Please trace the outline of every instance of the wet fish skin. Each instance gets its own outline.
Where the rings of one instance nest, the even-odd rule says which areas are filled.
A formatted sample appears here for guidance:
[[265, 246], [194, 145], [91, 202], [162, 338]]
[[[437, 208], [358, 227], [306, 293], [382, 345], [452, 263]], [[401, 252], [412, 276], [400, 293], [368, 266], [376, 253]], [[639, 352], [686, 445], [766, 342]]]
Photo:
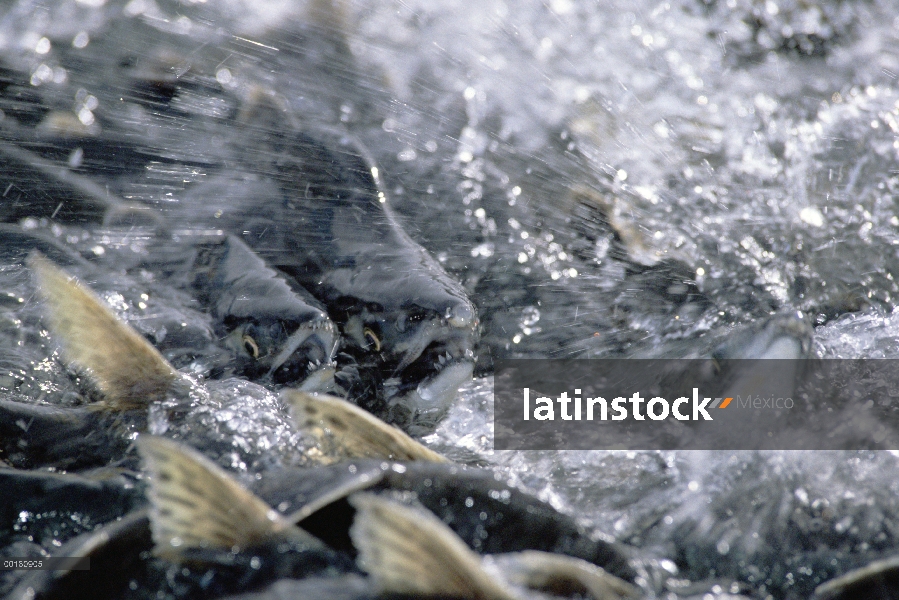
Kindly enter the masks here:
[[[62, 545], [55, 553], [61, 556], [90, 557], [91, 569], [86, 571], [29, 571], [6, 598], [13, 600], [102, 600], [126, 597], [138, 600], [152, 600], [160, 593], [169, 598], [219, 598], [226, 595], [252, 590], [275, 580], [291, 581], [312, 574], [346, 577], [329, 570], [332, 565], [323, 563], [322, 556], [304, 554], [302, 562], [281, 553], [285, 548], [270, 547], [237, 554], [219, 551], [197, 549], [189, 553], [193, 561], [172, 563], [152, 555], [153, 543], [148, 510], [138, 510], [93, 532], [81, 535]], [[132, 582], [139, 584], [136, 589], [131, 586]]]
[[[323, 542], [294, 524], [244, 487], [204, 456], [188, 447], [173, 441], [151, 436], [142, 436], [137, 443], [149, 475], [150, 519], [154, 542], [154, 554], [176, 563], [222, 565], [234, 571], [239, 583], [237, 589], [245, 588], [252, 581], [327, 572], [336, 573], [352, 570], [352, 564], [347, 557], [327, 547]], [[244, 571], [248, 574], [240, 577], [239, 571]]]
[[[635, 574], [624, 549], [594, 538], [578, 528], [572, 520], [530, 496], [504, 484], [492, 473], [444, 463], [390, 463], [382, 461], [358, 461], [351, 463], [311, 469], [290, 469], [262, 474], [252, 485], [255, 500], [246, 503], [222, 491], [235, 486], [242, 489], [236, 497], [247, 497], [252, 493], [225, 474], [228, 484], [207, 486], [208, 477], [189, 467], [184, 473], [171, 472], [167, 482], [154, 495], [168, 495], [167, 484], [175, 483], [177, 504], [205, 506], [224, 519], [225, 529], [252, 504], [258, 507], [263, 518], [260, 531], [275, 531], [285, 522], [297, 524], [333, 549], [326, 552], [286, 545], [284, 537], [276, 532], [277, 543], [257, 543], [236, 553], [216, 542], [195, 544], [196, 540], [214, 538], [186, 536], [193, 547], [180, 546], [176, 564], [159, 558], [148, 558], [152, 545], [151, 511], [138, 512], [64, 544], [58, 552], [73, 556], [89, 556], [104, 565], [114, 557], [126, 565], [127, 576], [110, 583], [101, 595], [87, 596], [91, 580], [100, 571], [63, 573], [56, 576], [29, 574], [31, 587], [39, 591], [38, 597], [60, 597], [61, 590], [73, 590], [74, 597], [117, 598], [131, 579], [151, 598], [159, 589], [179, 597], [245, 591], [284, 575], [296, 576], [295, 568], [306, 569], [302, 574], [325, 573], [336, 582], [348, 582], [351, 591], [367, 598], [364, 589], [353, 575], [350, 557], [356, 554], [348, 534], [356, 512], [347, 497], [362, 490], [408, 500], [413, 498], [450, 526], [466, 544], [481, 553], [539, 549], [567, 553], [632, 579]], [[190, 460], [218, 478], [221, 471], [178, 443], [146, 436], [141, 444], [171, 455], [160, 462]], [[179, 517], [176, 522], [196, 533], [206, 528], [192, 526], [199, 521]], [[282, 580], [267, 589], [292, 589], [293, 584]], [[264, 524], [274, 505], [282, 515]], [[151, 467], [157, 474], [150, 479], [161, 483], [162, 470]], [[334, 589], [319, 579], [310, 590], [321, 581], [321, 590]], [[27, 597], [21, 585], [14, 598]], [[207, 498], [199, 503], [193, 501], [198, 494]], [[172, 504], [164, 501], [154, 511]], [[229, 512], [238, 502], [243, 508]], [[203, 581], [215, 584], [202, 588]]]
[[[52, 340], [60, 339], [68, 357], [77, 357], [89, 381], [95, 381], [103, 395], [99, 401], [73, 408], [0, 399], [0, 460], [21, 468], [49, 467], [78, 469], [109, 464], [129, 465], [134, 459], [131, 442], [138, 432], [146, 429], [151, 412], [168, 421], [176, 434], [223, 453], [235, 451], [244, 458], [252, 452], [249, 448], [232, 446], [233, 434], [228, 425], [215, 418], [209, 418], [210, 412], [239, 401], [238, 412], [252, 405], [264, 419], [265, 414], [274, 419], [276, 437], [290, 436], [293, 431], [289, 418], [275, 396], [264, 388], [246, 381], [222, 380], [202, 385], [173, 369], [140, 335], [119, 319], [88, 290], [45, 261], [41, 266], [51, 275], [50, 284], [43, 288], [52, 300], [48, 309]], [[143, 374], [148, 371], [153, 375], [162, 374], [145, 398], [140, 395]], [[296, 457], [302, 452], [291, 445], [285, 450]], [[66, 320], [57, 330], [57, 317], [61, 310]], [[269, 435], [258, 430], [256, 439]], [[88, 396], [95, 396], [95, 390], [89, 390]]]
[[[76, 557], [90, 556], [91, 569], [66, 571], [32, 570], [26, 573], [20, 582], [6, 598], [10, 600], [91, 600], [120, 597], [132, 579], [146, 570], [146, 564], [140, 553], [149, 551], [152, 545], [147, 511], [137, 511], [107, 525], [96, 532], [83, 534], [62, 545], [56, 555]], [[161, 584], [164, 580], [164, 571], [161, 576], [157, 574], [156, 583]]]
[[137, 444], [150, 478], [151, 521], [156, 554], [174, 562], [185, 560], [184, 552], [192, 549], [231, 552], [265, 545], [286, 543], [293, 544], [304, 550], [325, 550], [322, 542], [295, 526], [237, 482], [204, 456], [188, 447], [173, 441], [151, 436], [141, 436]]
[[[408, 237], [391, 209], [375, 165], [364, 147], [344, 132], [299, 130], [288, 114], [242, 107], [246, 149], [237, 153], [239, 167], [251, 178], [275, 181], [276, 193], [252, 198], [242, 206], [203, 222], [194, 218], [196, 205], [216, 201], [215, 186], [191, 185], [182, 196], [184, 223], [225, 229], [238, 236], [273, 265], [283, 268], [323, 303], [348, 339], [343, 351], [353, 356], [361, 381], [350, 379], [344, 386], [352, 395], [361, 394], [360, 403], [409, 430], [428, 431], [442, 417], [460, 385], [472, 376], [479, 327], [477, 313], [461, 286], [420, 246]], [[103, 208], [112, 221], [149, 221], [128, 203], [105, 192], [101, 184], [31, 152], [22, 161], [53, 167], [47, 176], [76, 199], [70, 205], [85, 207], [85, 216]], [[214, 178], [223, 158], [209, 146], [210, 157], [182, 154], [176, 149], [183, 140], [180, 127], [161, 127], [165, 161], [172, 161], [172, 151], [181, 163], [202, 165]], [[111, 111], [101, 140], [115, 140], [115, 146], [142, 156], [147, 149], [133, 144], [133, 120]], [[178, 60], [179, 68], [194, 69], [189, 77], [167, 77], [161, 90], [168, 99], [178, 96], [178, 88], [201, 80], [192, 60]], [[30, 128], [18, 125], [8, 136], [13, 150], [35, 138]], [[276, 375], [285, 382], [301, 377], [306, 363], [298, 358]], [[99, 154], [114, 172], [121, 161], [98, 147]], [[323, 44], [340, 54], [345, 45]], [[224, 199], [234, 200], [234, 189], [226, 189]], [[227, 173], [232, 173], [233, 154], [229, 152]], [[317, 30], [306, 43], [316, 44]], [[129, 91], [129, 101], [142, 102]], [[180, 48], [179, 40], [169, 40], [173, 47]], [[107, 55], [95, 57], [106, 64]], [[329, 7], [320, 14], [333, 14]], [[228, 104], [235, 99], [226, 93]]]
[[462, 598], [468, 600], [519, 600], [518, 596], [505, 582], [485, 571], [480, 558], [442, 522], [432, 514], [371, 494], [355, 494], [350, 500], [357, 512], [350, 533], [355, 546], [359, 549], [359, 563], [372, 577], [374, 585], [381, 593]]
[[888, 558], [877, 560], [868, 565], [851, 571], [821, 585], [816, 589], [812, 600], [850, 600], [863, 598], [867, 600], [892, 600], [899, 597], [899, 557], [894, 556]]
[[[244, 316], [234, 316], [220, 299], [217, 316], [222, 327], [236, 334], [236, 343], [232, 344], [238, 364], [236, 372], [257, 379], [266, 377], [278, 383], [300, 384], [311, 371], [333, 368], [331, 364], [336, 343], [336, 331], [320, 304], [298, 286], [290, 294], [279, 288], [280, 309], [292, 314], [275, 316], [265, 314], [266, 308], [278, 310], [277, 306], [264, 307], [267, 298], [259, 294], [264, 291], [252, 287], [285, 287], [282, 275], [276, 275], [235, 238], [225, 240], [221, 259], [226, 263], [222, 266], [233, 271], [243, 266], [244, 281], [237, 285], [231, 299], [250, 294], [250, 299], [255, 301], [258, 313], [254, 323]], [[90, 219], [95, 211], [99, 211], [105, 226], [132, 227], [136, 224], [145, 224], [161, 232], [167, 228], [161, 213], [149, 207], [128, 202], [116, 197], [92, 180], [10, 142], [0, 141], [0, 155], [13, 157], [21, 168], [37, 169], [40, 175], [73, 196], [75, 202], [59, 204], [65, 207], [63, 218], [72, 218], [72, 205], [84, 213], [74, 215], [75, 220]], [[3, 252], [25, 254], [30, 249], [39, 248], [62, 264], [89, 265], [88, 261], [52, 239], [43, 239], [37, 232], [24, 232], [17, 225], [0, 224], [4, 237]], [[249, 355], [241, 342], [245, 333], [244, 329], [251, 329], [263, 347], [262, 362]], [[213, 294], [228, 282], [218, 281], [195, 281], [198, 292]], [[34, 136], [21, 126], [3, 132], [15, 139], [26, 142]], [[282, 357], [281, 347], [288, 342], [304, 346]], [[329, 378], [318, 376], [319, 388], [330, 389]], [[204, 245], [200, 243], [199, 253], [202, 260]], [[298, 335], [304, 328], [308, 330], [305, 336]], [[299, 337], [309, 338], [298, 342]]]
[[[98, 220], [111, 208], [126, 206], [126, 202], [112, 198], [102, 186], [73, 173], [67, 166], [51, 161], [25, 149], [20, 145], [6, 140], [13, 139], [34, 141], [34, 135], [32, 131], [20, 126], [13, 126], [8, 118], [0, 130], [0, 154], [5, 168], [16, 171], [27, 190], [29, 181], [41, 181], [41, 194], [30, 194], [27, 202], [6, 202], [0, 212], [0, 220], [11, 222], [27, 217], [44, 216], [49, 217], [53, 215], [64, 220], [88, 222]], [[47, 203], [44, 198], [51, 198]]]
[[21, 468], [52, 467], [74, 469], [105, 465], [127, 457], [132, 435], [146, 426], [147, 408], [151, 402], [191, 391], [194, 385], [182, 376], [141, 336], [121, 320], [89, 289], [38, 253], [32, 253], [26, 261], [34, 272], [40, 294], [47, 304], [47, 319], [54, 337], [61, 343], [66, 361], [85, 370], [102, 394], [102, 400], [86, 406], [65, 408], [0, 399], [0, 450], [5, 461]]
[[[479, 554], [498, 554], [528, 550], [536, 550], [572, 556], [602, 567], [614, 575], [632, 581], [637, 575], [631, 564], [632, 553], [627, 547], [600, 538], [585, 531], [570, 518], [530, 495], [505, 483], [497, 473], [450, 463], [365, 461], [358, 460], [314, 469], [286, 469], [272, 474], [264, 473], [252, 484], [253, 491], [271, 505], [276, 506], [302, 527], [335, 548], [352, 548], [347, 532], [355, 511], [344, 498], [354, 492], [365, 491], [415, 497], [417, 503], [436, 515]], [[342, 491], [336, 497], [328, 493], [329, 488]]]
[[488, 556], [487, 560], [493, 569], [501, 573], [505, 579], [520, 587], [542, 591], [558, 596], [589, 596], [596, 599], [638, 598], [640, 594], [636, 587], [618, 578], [607, 573], [602, 569], [585, 561], [567, 556], [536, 551], [524, 551], [522, 552]]
[[27, 257], [36, 250], [57, 264], [66, 267], [76, 265], [84, 267], [91, 263], [75, 251], [61, 243], [58, 239], [39, 231], [30, 231], [17, 224], [0, 223], [0, 259], [6, 265], [25, 264]]
[[70, 469], [104, 465], [125, 456], [131, 444], [129, 435], [146, 426], [146, 411], [150, 403], [189, 390], [193, 384], [185, 379], [141, 336], [121, 320], [90, 290], [38, 253], [31, 253], [26, 262], [35, 274], [39, 293], [47, 304], [47, 318], [54, 336], [60, 343], [67, 361], [85, 370], [102, 394], [102, 400], [84, 407], [67, 408], [0, 400], [0, 432], [5, 460], [20, 467], [52, 466]]
[[814, 331], [807, 317], [802, 312], [784, 310], [736, 333], [720, 344], [712, 353], [713, 358], [720, 361], [731, 359], [738, 360], [761, 360], [768, 359], [795, 360], [806, 358], [810, 353]]
[[299, 598], [314, 598], [322, 600], [374, 600], [382, 597], [373, 590], [368, 579], [357, 575], [345, 575], [339, 577], [329, 578], [311, 577], [300, 580], [286, 579], [278, 581], [265, 588], [258, 591], [228, 596], [221, 600], [295, 600]]
[[[136, 511], [93, 532], [76, 537], [58, 549], [58, 556], [90, 557], [91, 571], [31, 572], [12, 593], [10, 598], [81, 598], [156, 597], [156, 591], [173, 597], [210, 598], [252, 589], [278, 579], [303, 577], [311, 574], [332, 575], [356, 571], [349, 557], [326, 548], [322, 542], [292, 524], [206, 458], [183, 444], [151, 436], [141, 436], [137, 443], [149, 475], [150, 509]], [[138, 581], [138, 589], [128, 588], [131, 581]]]
[[5, 546], [14, 540], [26, 538], [48, 548], [59, 541], [90, 530], [99, 524], [114, 520], [145, 503], [143, 485], [130, 472], [119, 469], [103, 469], [78, 475], [43, 471], [28, 471], [16, 469], [0, 469], [0, 530], [0, 546]]
[[19, 469], [46, 467], [69, 470], [75, 470], [106, 465], [119, 460], [126, 456], [131, 445], [129, 435], [145, 426], [146, 414], [139, 411], [129, 411], [127, 415], [83, 407], [73, 408], [0, 400], [0, 458]]

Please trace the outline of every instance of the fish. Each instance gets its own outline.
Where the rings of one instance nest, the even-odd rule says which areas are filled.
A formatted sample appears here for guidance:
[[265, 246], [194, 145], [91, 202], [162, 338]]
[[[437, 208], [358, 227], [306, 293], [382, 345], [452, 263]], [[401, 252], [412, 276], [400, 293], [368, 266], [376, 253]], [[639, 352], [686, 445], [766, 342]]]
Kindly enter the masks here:
[[106, 468], [75, 474], [0, 468], [0, 485], [4, 492], [0, 498], [0, 541], [0, 548], [14, 540], [27, 538], [31, 541], [48, 546], [62, 535], [72, 536], [124, 515], [144, 503], [144, 488], [134, 473], [126, 470]]
[[308, 128], [285, 132], [281, 126], [267, 125], [268, 121], [284, 122], [284, 116], [272, 106], [270, 117], [247, 125], [247, 150], [272, 159], [275, 164], [256, 166], [274, 185], [254, 185], [239, 203], [232, 197], [242, 184], [232, 175], [196, 185], [184, 200], [185, 208], [202, 203], [205, 198], [232, 196], [227, 205], [205, 206], [208, 220], [191, 208], [189, 213], [200, 222], [234, 232], [272, 266], [291, 276], [326, 307], [342, 334], [337, 361], [343, 363], [336, 376], [347, 396], [377, 415], [413, 434], [430, 432], [448, 410], [459, 387], [472, 378], [479, 330], [477, 311], [460, 284], [445, 272], [436, 260], [407, 235], [393, 211], [376, 164], [363, 144], [346, 132]]
[[638, 597], [636, 587], [581, 559], [532, 550], [482, 558], [472, 551], [446, 524], [431, 513], [374, 494], [360, 493], [349, 498], [357, 512], [350, 534], [360, 554], [360, 563], [373, 579], [379, 593], [432, 597], [450, 597], [471, 600], [521, 600], [532, 596], [525, 591], [535, 589], [553, 596], [569, 597], [577, 594], [599, 600], [615, 600]]
[[[238, 238], [222, 235], [197, 235], [193, 245], [176, 242], [170, 226], [156, 209], [118, 198], [85, 176], [54, 165], [35, 153], [15, 146], [10, 142], [0, 140], [0, 155], [11, 151], [19, 162], [30, 163], [54, 186], [70, 191], [76, 205], [85, 204], [87, 217], [103, 207], [102, 223], [105, 228], [142, 228], [154, 240], [152, 256], [127, 267], [131, 271], [151, 270], [193, 293], [215, 320], [216, 329], [234, 360], [224, 369], [217, 369], [216, 376], [236, 375], [277, 384], [291, 384], [326, 391], [331, 389], [338, 332], [321, 305], [298, 285], [291, 286], [286, 276], [269, 268]], [[91, 271], [91, 262], [53, 238], [12, 224], [1, 223], [4, 239], [3, 250], [13, 262], [22, 262], [22, 255], [35, 248], [49, 254], [60, 263]]]
[[144, 563], [140, 556], [140, 551], [148, 551], [153, 547], [147, 510], [137, 510], [109, 523], [95, 531], [77, 536], [62, 545], [54, 555], [89, 559], [89, 570], [76, 569], [80, 565], [77, 561], [67, 569], [25, 571], [6, 597], [10, 599], [22, 600], [79, 599], [121, 597], [135, 574], [143, 571]]
[[97, 401], [81, 407], [65, 407], [0, 399], [0, 450], [5, 460], [20, 468], [54, 465], [58, 468], [70, 469], [104, 465], [125, 453], [130, 444], [129, 436], [145, 426], [149, 405], [176, 394], [189, 394], [194, 384], [172, 367], [151, 344], [121, 320], [90, 290], [38, 253], [32, 253], [26, 261], [34, 273], [39, 294], [47, 305], [46, 318], [62, 348], [66, 361], [87, 373], [100, 395]]
[[810, 356], [814, 331], [805, 314], [799, 311], [783, 310], [765, 319], [732, 333], [713, 350], [712, 357], [716, 360], [801, 360]]
[[76, 266], [83, 268], [89, 268], [91, 263], [77, 252], [64, 244], [58, 239], [44, 232], [26, 229], [20, 225], [0, 222], [0, 235], [2, 239], [0, 246], [0, 257], [5, 265], [25, 264], [27, 258], [32, 252], [37, 251], [54, 263], [66, 267]]
[[276, 582], [257, 591], [236, 594], [228, 596], [226, 600], [287, 600], [297, 598], [316, 598], [324, 600], [374, 600], [378, 597], [373, 594], [372, 586], [367, 578], [360, 575], [347, 575], [335, 577], [325, 578], [312, 576], [301, 580], [283, 579]]
[[189, 447], [167, 439], [145, 435], [136, 440], [148, 478], [149, 507], [141, 507], [95, 531], [71, 539], [59, 549], [58, 555], [89, 559], [90, 571], [71, 569], [55, 572], [35, 572], [26, 576], [10, 594], [10, 598], [81, 598], [118, 597], [128, 592], [130, 582], [137, 582], [148, 598], [155, 596], [156, 591], [178, 597], [218, 597], [227, 593], [248, 590], [278, 579], [357, 572], [350, 557], [332, 549], [273, 509], [207, 458]]
[[[363, 553], [354, 543], [352, 530], [367, 502], [360, 492], [375, 494], [394, 504], [399, 499], [414, 501], [452, 529], [456, 541], [483, 555], [535, 550], [552, 553], [563, 567], [542, 566], [554, 573], [581, 570], [601, 577], [590, 565], [601, 567], [615, 576], [634, 581], [630, 550], [590, 535], [571, 520], [535, 498], [503, 483], [494, 473], [446, 463], [362, 461], [305, 469], [282, 469], [261, 473], [245, 486], [195, 450], [172, 440], [142, 434], [137, 441], [148, 475], [150, 506], [64, 544], [56, 553], [108, 565], [114, 550], [129, 572], [95, 598], [120, 596], [131, 580], [149, 597], [159, 590], [181, 597], [171, 586], [173, 580], [190, 593], [245, 593], [266, 585], [286, 585], [285, 576], [307, 576], [326, 587], [325, 580], [344, 581], [359, 590], [361, 572], [354, 563]], [[90, 572], [31, 573], [13, 592], [9, 598], [54, 597], [63, 590], [75, 597], [87, 597], [103, 573], [94, 569]], [[527, 553], [517, 560], [516, 582], [538, 582], [540, 569], [527, 565]], [[380, 593], [370, 580], [365, 580], [371, 598]]]
[[132, 443], [130, 438], [137, 431], [145, 428], [145, 413], [141, 411], [129, 411], [123, 414], [90, 407], [61, 407], [48, 404], [35, 404], [18, 401], [0, 399], [0, 458], [9, 466], [17, 469], [52, 468], [68, 471], [74, 471], [113, 464], [122, 460], [130, 451]]
[[[147, 414], [153, 404], [200, 400], [214, 403], [216, 386], [205, 385], [178, 372], [146, 340], [120, 319], [94, 293], [40, 255], [34, 254], [26, 260], [33, 270], [47, 307], [47, 319], [54, 334], [60, 341], [66, 360], [86, 372], [95, 383], [101, 398], [92, 404], [78, 407], [63, 407], [0, 399], [0, 447], [7, 462], [20, 468], [31, 468], [50, 465], [65, 469], [80, 469], [107, 464], [128, 456], [134, 434], [147, 428]], [[307, 451], [309, 460], [332, 461], [349, 458], [419, 459], [439, 461], [446, 459], [346, 401], [327, 396], [312, 396], [293, 389], [284, 392], [283, 402], [293, 407], [295, 419], [302, 423], [305, 436], [321, 445], [317, 460]], [[313, 427], [317, 417], [326, 417], [326, 422]], [[203, 433], [202, 429], [192, 435], [194, 440]]]
[[325, 544], [284, 517], [246, 489], [203, 455], [174, 441], [143, 435], [137, 443], [150, 478], [151, 526], [153, 531], [154, 553], [173, 562], [188, 562], [194, 550], [214, 550], [234, 554], [266, 545], [282, 545], [296, 552], [328, 552]]
[[[218, 236], [204, 236], [188, 246], [188, 258], [184, 259], [183, 254], [155, 246], [149, 258], [136, 267], [164, 273], [167, 279], [189, 290], [215, 319], [217, 333], [235, 360], [227, 366], [227, 374], [247, 377], [254, 381], [325, 391], [333, 388], [334, 356], [338, 342], [338, 331], [321, 304], [287, 276], [272, 269], [238, 237], [231, 235]], [[166, 258], [175, 264], [165, 264]], [[183, 245], [174, 245], [180, 251]]]
[[88, 371], [103, 395], [102, 404], [113, 410], [145, 409], [149, 403], [163, 399], [176, 387], [188, 385], [177, 370], [145, 339], [119, 319], [90, 289], [76, 281], [39, 254], [32, 254], [27, 261], [38, 282], [38, 290], [48, 308], [47, 319], [59, 339], [68, 362]]
[[[391, 209], [389, 199], [378, 175], [379, 169], [361, 143], [348, 136], [322, 136], [326, 142], [299, 134], [286, 151], [301, 157], [295, 167], [305, 174], [315, 173], [315, 179], [286, 182], [290, 195], [286, 208], [290, 215], [310, 209], [320, 197], [329, 199], [331, 204], [324, 236], [316, 235], [312, 241], [298, 235], [295, 243], [313, 247], [328, 261], [319, 267], [302, 255], [285, 265], [273, 257], [272, 261], [291, 273], [301, 272], [313, 281], [320, 280], [315, 290], [333, 313], [338, 314], [346, 337], [354, 343], [347, 349], [359, 365], [369, 364], [373, 356], [379, 371], [390, 375], [383, 380], [383, 402], [386, 406], [386, 420], [417, 434], [430, 430], [443, 417], [455, 398], [458, 388], [472, 377], [479, 323], [476, 309], [459, 283], [448, 275], [434, 258], [404, 232]], [[336, 170], [344, 181], [321, 181], [322, 177]], [[300, 189], [313, 189], [312, 198], [298, 198]]]
[[[182, 93], [190, 94], [197, 85], [235, 109], [215, 122], [240, 132], [242, 144], [225, 154], [211, 148], [209, 156], [176, 149], [187, 134], [167, 121], [160, 123], [159, 136], [151, 142], [133, 131], [135, 115], [104, 102], [96, 108], [97, 118], [105, 123], [101, 132], [85, 136], [93, 159], [109, 167], [72, 170], [53, 160], [53, 130], [41, 131], [22, 122], [3, 129], [4, 146], [28, 172], [38, 173], [66, 198], [60, 215], [73, 222], [96, 220], [98, 210], [105, 208], [102, 219], [107, 226], [158, 225], [157, 230], [215, 229], [239, 238], [270, 267], [285, 275], [294, 294], [315, 309], [309, 297], [322, 304], [341, 335], [335, 374], [339, 392], [412, 434], [429, 432], [445, 414], [460, 386], [473, 377], [480, 326], [477, 311], [461, 284], [410, 236], [391, 206], [391, 198], [372, 155], [349, 131], [313, 126], [283, 109], [286, 103], [273, 101], [274, 93], [240, 94], [206, 84], [197, 60], [176, 61], [165, 59], [167, 77], [132, 83], [142, 90], [153, 89], [152, 98], [128, 88], [126, 105], [154, 120]], [[279, 319], [273, 341], [250, 320], [231, 327], [227, 307], [208, 301], [208, 308], [221, 314], [220, 325], [229, 329], [228, 343], [251, 378], [260, 374], [294, 386], [308, 372], [308, 363], [327, 365], [315, 380], [328, 385], [331, 332], [319, 314], [301, 324]], [[204, 177], [189, 181], [177, 175], [178, 202], [142, 203], [118, 197], [115, 192], [132, 182], [140, 189], [141, 165], [156, 165], [156, 158], [202, 169]], [[256, 268], [229, 240], [224, 253], [240, 269]], [[266, 352], [243, 340], [246, 334], [264, 346], [273, 344], [279, 349]], [[213, 284], [214, 291], [237, 280], [229, 276]], [[288, 360], [284, 354], [297, 343], [298, 357]], [[117, 149], [114, 156], [102, 148], [103, 140]], [[59, 133], [55, 146], [72, 142]], [[29, 216], [48, 216], [42, 206]], [[125, 70], [122, 77], [143, 77]], [[259, 320], [270, 321], [270, 315], [258, 314]], [[201, 125], [205, 117], [190, 113]], [[28, 148], [44, 149], [46, 156]], [[259, 273], [260, 286], [268, 280]], [[24, 216], [19, 210], [8, 218]], [[95, 52], [94, 43], [84, 51]]]

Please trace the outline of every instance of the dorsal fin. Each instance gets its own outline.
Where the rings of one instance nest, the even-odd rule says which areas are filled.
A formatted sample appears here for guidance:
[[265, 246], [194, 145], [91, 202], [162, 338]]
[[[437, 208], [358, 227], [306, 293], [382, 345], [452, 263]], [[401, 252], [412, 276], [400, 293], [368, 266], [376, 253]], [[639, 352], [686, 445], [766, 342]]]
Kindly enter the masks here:
[[400, 430], [385, 423], [364, 410], [342, 399], [327, 395], [315, 395], [293, 390], [284, 393], [282, 397], [291, 406], [293, 418], [301, 430], [315, 439], [324, 455], [330, 459], [370, 458], [403, 461], [416, 461], [449, 462], [445, 457], [429, 449]]
[[179, 560], [184, 551], [194, 548], [209, 548], [227, 551], [257, 546], [267, 542], [288, 539], [311, 548], [324, 548], [323, 543], [295, 526], [208, 459], [194, 450], [170, 440], [149, 436], [140, 436], [137, 444], [150, 477], [151, 523], [156, 554], [172, 560]]
[[94, 293], [40, 254], [35, 252], [27, 260], [28, 265], [35, 273], [40, 294], [48, 306], [47, 315], [52, 333], [58, 337], [66, 359], [89, 372], [105, 398], [105, 403], [109, 408], [120, 410], [145, 407], [148, 403], [163, 398], [180, 375], [147, 340], [118, 318]]
[[447, 526], [434, 515], [373, 494], [357, 493], [350, 500], [357, 512], [350, 534], [359, 553], [362, 568], [369, 572], [380, 592], [400, 594], [444, 596], [477, 600], [516, 600], [516, 596], [504, 583], [485, 570], [481, 559]]
[[582, 559], [564, 555], [532, 550], [512, 553], [495, 555], [488, 557], [512, 584], [561, 596], [588, 596], [596, 600], [617, 600], [640, 597], [637, 588], [622, 579], [610, 574], [600, 567]]

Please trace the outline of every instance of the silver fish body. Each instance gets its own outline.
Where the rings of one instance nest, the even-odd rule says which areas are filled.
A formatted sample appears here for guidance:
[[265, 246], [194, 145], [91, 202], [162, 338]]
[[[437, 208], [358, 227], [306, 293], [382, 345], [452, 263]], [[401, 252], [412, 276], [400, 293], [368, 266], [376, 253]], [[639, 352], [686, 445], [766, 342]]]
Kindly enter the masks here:
[[[631, 580], [635, 576], [628, 549], [594, 537], [548, 505], [502, 482], [493, 473], [444, 463], [387, 463], [379, 461], [362, 461], [312, 469], [290, 469], [266, 473], [228, 502], [263, 503], [277, 510], [269, 519], [298, 527], [327, 545], [324, 551], [281, 536], [237, 550], [216, 549], [215, 541], [206, 546], [176, 548], [179, 562], [171, 563], [164, 554], [154, 558], [150, 552], [156, 542], [159, 555], [158, 529], [151, 537], [154, 510], [170, 504], [170, 493], [181, 507], [192, 504], [213, 506], [224, 498], [203, 496], [212, 492], [205, 487], [206, 474], [191, 475], [195, 467], [185, 465], [169, 441], [151, 443], [152, 452], [163, 451], [152, 469], [155, 478], [166, 472], [173, 473], [154, 494], [166, 494], [150, 511], [138, 510], [91, 533], [71, 539], [56, 554], [91, 558], [92, 571], [71, 571], [53, 576], [37, 571], [21, 581], [9, 598], [55, 598], [66, 592], [68, 598], [117, 598], [130, 584], [132, 597], [152, 597], [159, 592], [172, 597], [217, 597], [229, 593], [248, 593], [265, 584], [271, 588], [322, 590], [322, 598], [331, 599], [326, 590], [339, 589], [357, 594], [356, 598], [375, 597], [379, 594], [369, 581], [353, 574], [352, 560], [357, 553], [349, 534], [357, 510], [349, 497], [363, 491], [429, 508], [477, 553], [515, 552], [522, 550], [544, 550], [577, 557]], [[115, 561], [121, 561], [128, 576], [110, 577], [100, 568]], [[179, 478], [193, 483], [193, 490], [170, 485]], [[186, 546], [196, 543], [189, 534], [183, 539]], [[302, 585], [290, 580], [309, 576]], [[235, 516], [249, 506], [235, 507]], [[216, 484], [237, 485], [225, 479]], [[187, 523], [187, 529], [200, 530]]]

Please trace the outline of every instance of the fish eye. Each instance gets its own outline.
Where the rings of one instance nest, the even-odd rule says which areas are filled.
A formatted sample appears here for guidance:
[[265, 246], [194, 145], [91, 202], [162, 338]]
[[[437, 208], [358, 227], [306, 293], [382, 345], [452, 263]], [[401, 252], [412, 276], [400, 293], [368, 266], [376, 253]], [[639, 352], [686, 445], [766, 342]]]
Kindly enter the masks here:
[[247, 353], [251, 355], [255, 359], [259, 359], [259, 348], [255, 340], [250, 335], [244, 334], [242, 338], [243, 346]]
[[375, 351], [380, 353], [381, 347], [381, 343], [379, 339], [372, 329], [365, 327], [363, 330], [363, 335], [370, 345], [374, 345]]

